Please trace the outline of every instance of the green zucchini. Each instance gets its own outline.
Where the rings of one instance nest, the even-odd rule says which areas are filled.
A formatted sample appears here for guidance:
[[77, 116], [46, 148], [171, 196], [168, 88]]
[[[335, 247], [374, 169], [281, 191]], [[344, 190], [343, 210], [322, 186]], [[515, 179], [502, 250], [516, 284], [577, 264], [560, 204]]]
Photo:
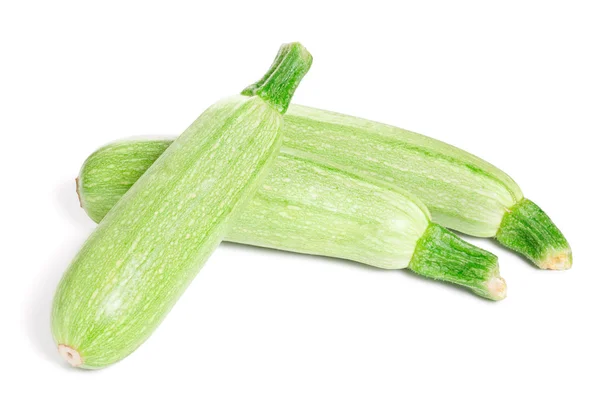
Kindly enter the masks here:
[[167, 149], [112, 208], [85, 243], [62, 278], [54, 298], [52, 313], [52, 332], [60, 353], [74, 366], [85, 368], [102, 368], [123, 359], [144, 342], [165, 317], [222, 239], [231, 222], [254, 193], [280, 148], [282, 117], [296, 88], [311, 65], [312, 57], [299, 43], [282, 46], [272, 66], [263, 79], [245, 89], [242, 94], [222, 100], [209, 108]]
[[378, 178], [399, 186], [415, 195], [424, 202], [432, 214], [433, 221], [448, 228], [477, 237], [494, 237], [503, 245], [527, 257], [540, 268], [560, 270], [571, 268], [572, 256], [570, 247], [564, 236], [546, 214], [533, 202], [523, 197], [521, 189], [507, 174], [476, 156], [440, 141], [402, 129], [358, 118], [301, 106], [291, 106], [285, 118], [283, 147], [304, 151], [312, 156], [325, 158], [332, 163], [342, 165], [346, 169]]
[[[520, 188], [510, 177], [494, 166], [466, 152], [442, 142], [405, 130], [367, 120], [292, 104], [285, 116], [283, 149], [301, 153], [306, 159], [315, 159], [334, 167], [365, 177], [376, 179], [401, 188], [417, 196], [430, 210], [433, 221], [445, 227], [477, 237], [494, 237], [503, 245], [525, 256], [544, 269], [569, 269], [572, 263], [571, 249], [565, 238], [548, 216], [534, 203], [524, 198]], [[122, 180], [110, 179], [103, 183], [94, 178], [93, 182], [81, 181], [79, 187], [86, 212], [96, 221], [101, 220], [104, 215], [135, 180], [136, 168], [141, 172], [151, 164], [151, 159], [158, 156], [153, 150], [167, 149], [169, 142], [154, 143], [147, 155], [141, 142], [136, 143], [137, 148], [129, 148], [136, 158], [128, 161], [126, 153], [118, 160], [115, 169], [119, 175], [124, 175]], [[146, 161], [138, 158], [149, 157]]]
[[[478, 295], [495, 300], [504, 299], [506, 292], [505, 282], [499, 275], [497, 257], [468, 243], [431, 221], [429, 211], [420, 201], [397, 187], [346, 171], [296, 150], [282, 149], [264, 182], [227, 233], [226, 240], [276, 249], [348, 259], [387, 269], [408, 268], [426, 277], [447, 281], [468, 287]], [[97, 222], [127, 190], [129, 185], [169, 147], [171, 140], [165, 139], [149, 140], [139, 139], [113, 143], [103, 147], [90, 156], [83, 165], [78, 182], [78, 191], [82, 205]]]

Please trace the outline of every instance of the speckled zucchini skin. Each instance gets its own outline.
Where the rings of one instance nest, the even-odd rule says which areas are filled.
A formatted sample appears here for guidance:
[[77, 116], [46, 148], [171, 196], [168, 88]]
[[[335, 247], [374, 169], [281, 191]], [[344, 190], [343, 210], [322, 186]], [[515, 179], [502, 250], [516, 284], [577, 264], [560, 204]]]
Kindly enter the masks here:
[[[366, 180], [346, 171], [321, 163], [298, 152], [282, 150], [257, 192], [247, 204], [226, 235], [227, 240], [242, 243], [291, 251], [350, 259], [383, 268], [396, 269], [407, 267], [417, 242], [429, 224], [429, 211], [415, 198], [393, 186], [386, 187]], [[134, 183], [171, 142], [167, 139], [132, 139], [105, 145], [89, 157], [80, 171], [78, 189], [82, 206], [96, 222], [101, 221], [105, 214], [126, 192], [129, 184]]]
[[282, 116], [297, 85], [310, 66], [312, 58], [298, 43], [282, 47], [276, 62], [280, 67], [249, 93], [228, 98], [210, 107], [158, 158], [106, 215], [75, 258], [61, 280], [54, 299], [52, 314], [52, 332], [59, 349], [72, 349], [72, 353], [62, 353], [77, 359], [76, 366], [84, 368], [100, 368], [121, 360], [140, 346], [161, 322], [222, 239], [231, 221], [251, 197], [277, 154], [281, 143]]
[[[285, 116], [283, 150], [293, 152], [308, 160], [317, 160], [321, 163], [356, 175], [400, 188], [421, 200], [431, 212], [433, 222], [470, 235], [482, 237], [494, 237], [503, 245], [522, 254], [544, 269], [569, 269], [572, 259], [570, 246], [560, 231], [543, 211], [529, 200], [524, 198], [519, 186], [505, 173], [481, 159], [462, 150], [437, 140], [395, 127], [345, 115], [292, 104]], [[144, 143], [138, 140], [135, 148], [129, 148], [130, 158], [124, 153], [109, 155], [115, 158], [112, 173], [122, 178], [122, 184], [110, 179], [103, 185], [101, 175], [109, 171], [95, 170], [92, 175], [85, 164], [80, 176], [94, 182], [80, 182], [82, 205], [94, 220], [99, 221], [102, 216], [127, 189], [127, 185], [135, 181], [136, 172], [141, 173], [169, 142], [157, 140]], [[85, 163], [94, 164], [94, 156]], [[278, 191], [284, 188], [272, 184]]]
[[[478, 295], [498, 300], [503, 296], [491, 292], [488, 286], [490, 279], [500, 276], [496, 257], [463, 241], [450, 232], [431, 222], [429, 212], [418, 199], [395, 186], [352, 173], [296, 150], [282, 149], [264, 182], [228, 231], [226, 240], [259, 246], [303, 253], [348, 259], [387, 269], [408, 268], [426, 277], [447, 281], [469, 287]], [[94, 219], [101, 220], [102, 212], [127, 191], [125, 183], [134, 181], [147, 165], [160, 155], [170, 141], [159, 140], [131, 139], [106, 145], [90, 156], [81, 168], [78, 189], [83, 206]]]
[[291, 105], [285, 120], [284, 147], [302, 151], [313, 156], [325, 158], [332, 163], [343, 165], [345, 169], [396, 185], [418, 197], [427, 207], [432, 214], [433, 220], [441, 225], [473, 236], [490, 237], [495, 236], [506, 209], [523, 198], [521, 190], [511, 178], [499, 169], [471, 154], [443, 142], [399, 128], [350, 116], [303, 106]]
[[551, 220], [537, 205], [525, 198], [519, 186], [504, 172], [487, 162], [467, 152], [445, 143], [407, 130], [355, 117], [307, 107], [292, 105], [285, 117], [284, 148], [301, 151], [311, 156], [326, 159], [331, 163], [358, 174], [372, 177], [400, 187], [418, 197], [431, 212], [433, 221], [443, 226], [477, 237], [494, 237], [503, 245], [522, 254], [542, 269], [567, 269], [571, 267], [572, 257], [570, 246], [561, 232]]

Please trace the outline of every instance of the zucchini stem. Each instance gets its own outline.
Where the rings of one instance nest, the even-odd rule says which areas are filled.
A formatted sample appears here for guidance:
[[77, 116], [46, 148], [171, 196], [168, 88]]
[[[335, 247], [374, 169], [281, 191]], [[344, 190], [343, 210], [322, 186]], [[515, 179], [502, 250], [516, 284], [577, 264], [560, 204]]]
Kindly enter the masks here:
[[470, 288], [476, 294], [492, 300], [503, 300], [506, 296], [506, 283], [499, 273], [498, 261], [495, 255], [464, 241], [446, 229], [432, 222], [419, 240], [408, 268], [415, 272], [428, 278], [445, 281]]
[[506, 211], [495, 238], [503, 245], [523, 255], [532, 261], [540, 268], [552, 270], [565, 270], [571, 268], [572, 262], [572, 254], [570, 246], [561, 232], [544, 211], [533, 202], [528, 199], [524, 199]]
[[240, 94], [248, 96], [259, 96], [282, 114], [286, 112], [295, 91], [302, 79], [308, 71], [312, 63], [312, 55], [299, 43], [296, 42], [282, 45], [276, 57], [268, 71], [260, 80], [244, 89]]

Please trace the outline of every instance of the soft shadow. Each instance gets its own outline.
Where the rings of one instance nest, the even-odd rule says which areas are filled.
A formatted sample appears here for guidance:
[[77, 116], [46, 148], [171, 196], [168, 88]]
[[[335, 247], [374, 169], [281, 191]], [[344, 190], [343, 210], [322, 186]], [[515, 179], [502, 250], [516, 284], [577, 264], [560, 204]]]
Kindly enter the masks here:
[[232, 242], [223, 242], [219, 245], [232, 250], [241, 249], [245, 251], [256, 252], [264, 254], [268, 253], [289, 255], [291, 257], [303, 257], [309, 259], [317, 258], [321, 259], [325, 259], [332, 263], [346, 265], [356, 268], [365, 269], [377, 273], [384, 273], [389, 272], [389, 270], [373, 267], [373, 266], [350, 260], [332, 257], [315, 255], [304, 253], [298, 253], [270, 248], [238, 243]]
[[28, 336], [37, 353], [43, 355], [45, 359], [65, 369], [74, 370], [60, 356], [51, 334], [51, 307], [54, 294], [57, 286], [64, 272], [72, 259], [79, 249], [84, 239], [79, 242], [65, 242], [55, 254], [51, 257], [47, 266], [43, 270], [43, 274], [38, 279], [32, 290], [32, 299], [27, 317], [27, 328]]
[[70, 221], [77, 226], [82, 226], [87, 228], [96, 226], [95, 224], [87, 215], [80, 205], [76, 190], [76, 183], [74, 179], [61, 182], [54, 191], [54, 205], [63, 217]]
[[446, 290], [453, 291], [462, 295], [467, 296], [486, 303], [498, 303], [498, 301], [494, 301], [477, 295], [467, 287], [462, 286], [439, 280], [430, 279], [423, 276], [419, 275], [408, 269], [403, 269], [398, 271], [410, 280], [421, 281], [431, 285], [438, 285], [442, 290]]
[[[290, 252], [276, 249], [260, 247], [230, 242], [224, 242], [220, 245], [233, 250], [238, 249], [244, 249], [244, 251], [261, 252], [261, 253], [268, 252], [283, 254], [287, 253], [291, 256], [298, 257], [305, 257], [309, 258], [318, 257], [324, 258], [333, 263], [339, 264], [355, 268], [365, 269], [371, 272], [378, 273], [390, 273], [395, 270], [390, 270], [379, 268], [373, 266], [350, 260], [337, 258]], [[404, 278], [426, 282], [429, 284], [438, 285], [442, 288], [456, 292], [479, 300], [486, 303], [499, 303], [477, 295], [468, 288], [461, 286], [438, 280], [427, 278], [417, 274], [407, 268], [396, 270], [401, 273]]]
[[29, 339], [38, 354], [43, 355], [46, 360], [69, 371], [75, 371], [81, 369], [70, 367], [59, 355], [51, 333], [50, 315], [52, 302], [56, 288], [64, 272], [69, 264], [93, 229], [95, 225], [80, 208], [75, 191], [75, 180], [61, 183], [55, 191], [53, 205], [60, 211], [61, 215], [71, 221], [75, 229], [79, 234], [76, 240], [67, 241], [63, 242], [52, 256], [48, 258], [47, 264], [34, 284], [31, 293], [31, 303], [29, 304], [26, 325]]

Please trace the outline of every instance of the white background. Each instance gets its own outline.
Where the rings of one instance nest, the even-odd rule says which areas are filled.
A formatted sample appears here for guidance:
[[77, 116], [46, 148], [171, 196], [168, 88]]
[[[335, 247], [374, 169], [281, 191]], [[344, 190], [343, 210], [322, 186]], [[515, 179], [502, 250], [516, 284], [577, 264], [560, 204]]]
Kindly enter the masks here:
[[[214, 399], [444, 399], [599, 398], [599, 330], [598, 194], [600, 111], [599, 14], [592, 1], [536, 2], [356, 2], [265, 2], [256, 1], [166, 2], [2, 1], [0, 11], [1, 254], [0, 398], [55, 398], [112, 399], [149, 397]], [[281, 42], [301, 41], [314, 55], [313, 67], [297, 92], [295, 102], [381, 121], [439, 138], [477, 154], [508, 172], [563, 230], [574, 250], [574, 268], [564, 272], [541, 271], [487, 239], [472, 242], [496, 253], [509, 287], [508, 299], [495, 304], [448, 285], [421, 279], [406, 271], [384, 271], [347, 262], [226, 244], [219, 248], [162, 325], [138, 351], [117, 365], [93, 373], [72, 369], [58, 358], [49, 330], [49, 309], [54, 290], [69, 261], [95, 226], [78, 206], [73, 181], [86, 156], [107, 141], [138, 134], [180, 134], [210, 103], [237, 92], [264, 74]]]

